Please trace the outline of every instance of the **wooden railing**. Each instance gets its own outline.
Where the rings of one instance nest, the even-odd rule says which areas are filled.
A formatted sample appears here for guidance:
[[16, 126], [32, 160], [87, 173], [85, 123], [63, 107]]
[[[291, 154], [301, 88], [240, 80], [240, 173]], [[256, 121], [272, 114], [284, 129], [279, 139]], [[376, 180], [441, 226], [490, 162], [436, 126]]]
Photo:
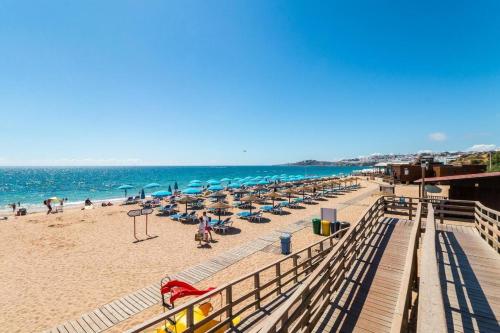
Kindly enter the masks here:
[[[262, 268], [256, 271], [241, 277], [212, 291], [153, 318], [127, 331], [129, 333], [142, 332], [147, 329], [157, 326], [162, 323], [169, 320], [173, 321], [176, 315], [185, 311], [186, 315], [187, 329], [183, 332], [194, 332], [205, 324], [214, 319], [220, 322], [217, 325], [203, 332], [213, 332], [232, 324], [233, 319], [250, 310], [254, 312], [264, 307], [280, 296], [289, 292], [301, 282], [315, 269], [325, 256], [331, 252], [337, 241], [348, 229], [342, 229], [328, 237]], [[194, 307], [210, 301], [214, 307], [209, 316], [198, 322], [194, 323]]]
[[476, 202], [474, 214], [474, 220], [476, 228], [480, 234], [483, 239], [498, 253], [500, 253], [500, 212], [494, 210], [486, 207], [479, 202]]
[[[419, 198], [424, 203], [431, 203], [434, 209], [435, 216], [439, 218], [441, 224], [445, 219], [452, 220], [457, 220], [465, 222], [475, 223], [475, 226], [480, 235], [497, 253], [500, 253], [500, 212], [494, 210], [485, 206], [481, 203], [477, 201], [457, 200], [452, 200], [448, 199], [442, 200], [438, 200], [427, 198]], [[427, 209], [423, 209], [424, 214]]]
[[421, 333], [434, 332], [444, 332], [447, 330], [445, 313], [444, 312], [444, 304], [441, 292], [441, 286], [438, 271], [438, 267], [436, 243], [437, 241], [436, 236], [435, 213], [432, 204], [428, 203], [426, 226], [425, 232], [422, 243], [422, 254], [420, 270], [419, 295], [418, 308], [417, 332]]
[[417, 270], [418, 264], [417, 253], [421, 230], [421, 220], [422, 204], [419, 202], [416, 212], [415, 222], [412, 227], [409, 243], [402, 280], [396, 306], [391, 329], [391, 332], [406, 332], [411, 316], [411, 312], [417, 307], [412, 304], [412, 291], [417, 284]]
[[432, 203], [436, 217], [439, 217], [440, 223], [443, 223], [445, 219], [449, 220], [453, 220], [465, 222], [474, 222], [474, 214], [476, 203], [475, 201], [459, 200], [442, 199], [428, 198], [420, 198], [419, 200], [424, 203]]
[[355, 226], [350, 228], [341, 240], [323, 260], [312, 274], [303, 282], [286, 302], [263, 323], [253, 328], [252, 332], [292, 332], [301, 332], [310, 331], [318, 322], [330, 300], [330, 296], [335, 292], [343, 281], [352, 264], [362, 250], [367, 245], [377, 223], [384, 213], [384, 198], [381, 197], [369, 208]]
[[[370, 207], [353, 227], [341, 231], [277, 261], [151, 319], [126, 332], [136, 333], [155, 326], [169, 319], [173, 320], [177, 314], [186, 311], [187, 332], [193, 332], [215, 318], [219, 323], [205, 332], [215, 332], [222, 328], [227, 328], [235, 317], [255, 313], [276, 301], [281, 296], [281, 305], [263, 322], [247, 322], [244, 327], [250, 327], [253, 332], [297, 332], [308, 331], [316, 325], [328, 304], [330, 296], [338, 289], [350, 267], [359, 254], [367, 245], [377, 223], [384, 214], [405, 215], [416, 222], [412, 228], [406, 263], [391, 331], [396, 332], [405, 331], [415, 307], [412, 303], [412, 290], [417, 280], [417, 251], [421, 229], [421, 217], [427, 215], [426, 225], [422, 243], [418, 314], [418, 332], [440, 332], [446, 330], [443, 302], [440, 289], [436, 253], [436, 216], [441, 220], [457, 218], [474, 223], [482, 238], [497, 251], [499, 251], [500, 229], [500, 213], [486, 207], [478, 202], [470, 201], [428, 198], [412, 198], [388, 196], [382, 196]], [[194, 307], [216, 298], [220, 295], [220, 304], [215, 304], [214, 309], [204, 320], [194, 323]], [[343, 236], [338, 242], [334, 241], [337, 236]]]
[[419, 198], [404, 197], [388, 196], [383, 196], [384, 204], [384, 211], [386, 214], [397, 215], [404, 215], [408, 217], [408, 219], [413, 219], [416, 215], [416, 210], [419, 202]]

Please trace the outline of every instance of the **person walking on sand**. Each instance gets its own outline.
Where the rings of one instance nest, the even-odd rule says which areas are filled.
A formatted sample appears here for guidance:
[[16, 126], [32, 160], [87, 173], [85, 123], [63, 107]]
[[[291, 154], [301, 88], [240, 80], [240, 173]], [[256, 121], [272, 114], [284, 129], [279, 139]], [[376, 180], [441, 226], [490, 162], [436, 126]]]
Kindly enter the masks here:
[[44, 201], [44, 205], [45, 203], [48, 209], [47, 214], [47, 215], [51, 213], [52, 211], [51, 201], [49, 198], [48, 200]]
[[[213, 242], [213, 238], [211, 232], [210, 220], [212, 220], [207, 215], [205, 210], [203, 213], [202, 219], [204, 220], [205, 226], [205, 234], [210, 237], [210, 242]], [[207, 243], [208, 241], [208, 236], [207, 238]]]
[[205, 221], [202, 216], [199, 219], [198, 232], [199, 238], [198, 236], [199, 243], [199, 247], [203, 246], [202, 245], [202, 241], [205, 241], [206, 243], [206, 234], [205, 236], [206, 231], [205, 224], [206, 226]]

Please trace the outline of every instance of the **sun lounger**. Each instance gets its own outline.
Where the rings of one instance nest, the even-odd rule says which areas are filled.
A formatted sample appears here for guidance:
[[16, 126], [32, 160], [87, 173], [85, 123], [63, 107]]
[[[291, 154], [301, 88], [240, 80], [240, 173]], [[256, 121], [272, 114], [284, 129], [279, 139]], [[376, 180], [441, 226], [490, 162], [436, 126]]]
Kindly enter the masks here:
[[189, 214], [185, 213], [176, 213], [178, 214], [174, 214], [170, 216], [171, 219], [179, 221], [182, 218], [188, 217], [186, 216]]
[[266, 206], [261, 206], [260, 209], [261, 210], [264, 212], [272, 212], [272, 211], [274, 207], [270, 205], [264, 205]]
[[138, 203], [138, 201], [132, 197], [128, 197], [126, 201], [124, 203], [125, 205], [136, 204]]
[[310, 204], [314, 202], [313, 201], [311, 197], [312, 196], [307, 196], [305, 197], [303, 202], [306, 204]]
[[214, 231], [218, 232], [220, 231], [224, 233], [231, 227], [232, 227], [232, 222], [230, 218], [226, 218], [226, 219], [222, 221], [217, 221], [219, 222], [215, 224], [211, 227], [215, 230]]
[[196, 220], [196, 213], [197, 212], [193, 211], [191, 213], [186, 215], [186, 216], [179, 218], [179, 221], [184, 222], [189, 222], [194, 221], [195, 218]]
[[163, 215], [170, 215], [175, 212], [176, 212], [176, 204], [169, 204], [164, 206], [163, 206], [159, 208], [159, 213]]
[[247, 218], [247, 220], [251, 222], [255, 222], [256, 221], [261, 222], [261, 221], [263, 217], [262, 211], [257, 211], [257, 212], [252, 214], [252, 215]]
[[247, 219], [248, 217], [252, 215], [253, 214], [247, 211], [245, 211], [243, 212], [237, 213], [238, 216], [243, 219]]
[[281, 215], [283, 214], [283, 210], [281, 205], [279, 204], [277, 204], [272, 208], [271, 213]]

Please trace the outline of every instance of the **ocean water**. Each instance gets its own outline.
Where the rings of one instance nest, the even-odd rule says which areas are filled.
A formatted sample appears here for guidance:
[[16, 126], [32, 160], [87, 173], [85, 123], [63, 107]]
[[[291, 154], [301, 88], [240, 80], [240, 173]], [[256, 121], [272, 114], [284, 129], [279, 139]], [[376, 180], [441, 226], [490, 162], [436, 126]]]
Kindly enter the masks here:
[[128, 184], [136, 187], [128, 191], [129, 195], [137, 195], [144, 185], [154, 182], [161, 184], [160, 188], [148, 189], [146, 193], [168, 188], [177, 182], [181, 190], [193, 179], [204, 181], [211, 179], [231, 178], [253, 176], [269, 176], [285, 174], [290, 175], [311, 175], [326, 176], [350, 173], [354, 170], [361, 169], [356, 167], [272, 166], [189, 166], [177, 167], [28, 167], [0, 168], [0, 210], [8, 209], [8, 203], [19, 202], [25, 207], [42, 207], [44, 199], [55, 196], [62, 198], [68, 198], [69, 203], [78, 203], [88, 198], [95, 200], [124, 198], [124, 191], [117, 189], [121, 184]]

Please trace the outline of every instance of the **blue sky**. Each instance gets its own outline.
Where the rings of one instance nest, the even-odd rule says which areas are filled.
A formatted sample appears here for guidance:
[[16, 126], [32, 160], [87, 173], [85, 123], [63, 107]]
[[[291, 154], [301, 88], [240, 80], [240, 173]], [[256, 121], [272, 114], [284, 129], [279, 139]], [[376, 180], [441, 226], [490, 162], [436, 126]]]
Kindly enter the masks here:
[[269, 164], [309, 159], [328, 160], [380, 153], [414, 152], [421, 150], [463, 150], [476, 145], [500, 145], [500, 1], [330, 1], [185, 1], [4, 1], [0, 5], [0, 165], [158, 164], [162, 165]]

